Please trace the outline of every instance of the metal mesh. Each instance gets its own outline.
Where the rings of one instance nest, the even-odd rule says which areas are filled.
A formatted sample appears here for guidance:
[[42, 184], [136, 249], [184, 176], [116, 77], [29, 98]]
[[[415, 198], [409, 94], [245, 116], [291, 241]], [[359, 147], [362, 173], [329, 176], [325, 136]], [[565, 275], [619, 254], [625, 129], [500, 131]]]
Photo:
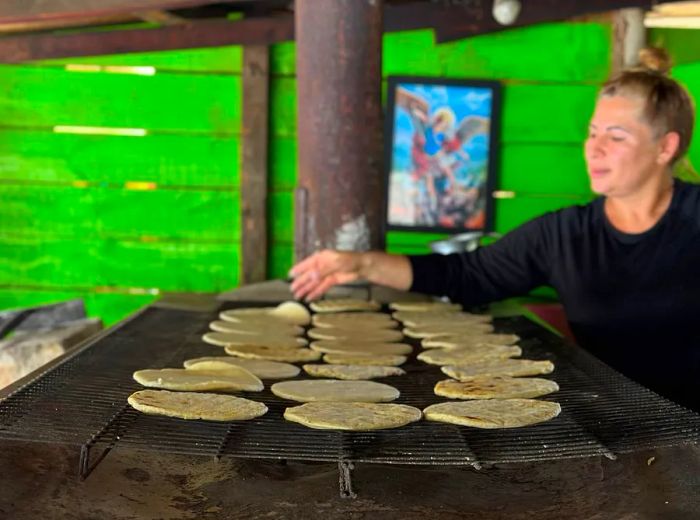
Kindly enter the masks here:
[[[130, 377], [135, 370], [146, 368], [180, 367], [186, 358], [223, 354], [223, 349], [202, 343], [201, 336], [216, 315], [152, 307], [6, 398], [0, 405], [0, 439], [72, 444], [83, 447], [80, 474], [87, 475], [90, 448], [124, 448], [182, 454], [319, 461], [351, 460], [356, 462], [427, 465], [473, 465], [533, 461], [602, 455], [612, 458], [619, 453], [700, 441], [700, 416], [662, 398], [627, 379], [578, 348], [567, 345], [557, 337], [524, 318], [498, 319], [495, 323], [498, 331], [516, 333], [522, 337], [523, 358], [552, 360], [557, 368], [550, 377], [559, 383], [561, 391], [543, 398], [558, 401], [562, 407], [561, 416], [542, 424], [507, 430], [484, 430], [423, 421], [396, 429], [371, 432], [340, 432], [309, 429], [281, 418], [285, 407], [299, 404], [272, 396], [269, 390], [240, 394], [269, 406], [267, 415], [251, 421], [224, 423], [189, 421], [141, 414], [126, 404], [126, 398], [141, 387]], [[415, 361], [415, 354], [404, 367], [408, 375], [378, 380], [397, 387], [401, 392], [398, 402], [422, 408], [444, 400], [431, 392], [435, 382], [446, 377], [437, 368]]]

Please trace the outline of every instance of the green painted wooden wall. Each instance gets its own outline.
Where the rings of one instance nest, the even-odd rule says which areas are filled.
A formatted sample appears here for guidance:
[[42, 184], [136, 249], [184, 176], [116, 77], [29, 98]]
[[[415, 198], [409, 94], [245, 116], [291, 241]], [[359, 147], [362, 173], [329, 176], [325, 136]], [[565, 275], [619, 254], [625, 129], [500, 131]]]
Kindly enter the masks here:
[[[240, 194], [241, 48], [229, 47], [63, 60], [0, 68], [0, 308], [53, 301], [76, 296], [85, 296], [91, 315], [102, 315], [109, 323], [153, 298], [148, 291], [219, 291], [236, 285], [240, 279]], [[509, 31], [436, 46], [430, 30], [388, 34], [384, 41], [383, 75], [494, 78], [505, 82], [499, 189], [515, 191], [517, 197], [497, 201], [496, 230], [503, 232], [542, 212], [590, 199], [581, 148], [597, 88], [609, 71], [610, 26], [596, 23], [563, 23]], [[269, 217], [272, 248], [268, 268], [270, 278], [284, 276], [292, 261], [293, 225], [293, 191], [296, 181], [296, 142], [294, 44], [273, 46], [272, 59]], [[54, 134], [55, 124], [146, 129], [145, 137]], [[65, 64], [88, 64], [156, 67], [156, 75], [70, 72]], [[387, 248], [399, 252], [426, 252], [426, 244], [438, 236], [390, 233]]]

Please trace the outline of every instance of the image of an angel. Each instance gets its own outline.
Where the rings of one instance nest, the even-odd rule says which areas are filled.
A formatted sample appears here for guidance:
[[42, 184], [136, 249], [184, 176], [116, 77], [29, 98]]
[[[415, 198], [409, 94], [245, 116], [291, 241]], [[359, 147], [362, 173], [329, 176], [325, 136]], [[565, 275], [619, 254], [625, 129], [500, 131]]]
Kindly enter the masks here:
[[394, 141], [392, 151], [392, 169], [390, 177], [390, 195], [389, 216], [391, 224], [471, 229], [483, 227], [485, 208], [485, 185], [488, 156], [488, 139], [490, 123], [490, 111], [489, 98], [477, 89], [469, 87], [448, 87], [437, 85], [402, 85], [396, 89], [395, 102]]

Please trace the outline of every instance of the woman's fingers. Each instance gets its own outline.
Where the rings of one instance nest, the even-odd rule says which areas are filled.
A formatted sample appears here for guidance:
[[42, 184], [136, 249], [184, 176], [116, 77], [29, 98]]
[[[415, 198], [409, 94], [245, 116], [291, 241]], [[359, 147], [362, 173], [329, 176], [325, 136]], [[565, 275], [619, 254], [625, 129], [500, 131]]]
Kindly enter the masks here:
[[322, 279], [322, 281], [306, 296], [306, 300], [313, 300], [321, 296], [333, 286], [354, 281], [358, 278], [357, 273], [337, 273], [339, 274], [330, 275]]
[[356, 253], [340, 252], [329, 250], [325, 250], [311, 256], [292, 267], [289, 274], [294, 277], [290, 289], [296, 298], [300, 299], [306, 297], [307, 300], [319, 297], [334, 285], [356, 280], [358, 275], [355, 265], [357, 262], [355, 257]]

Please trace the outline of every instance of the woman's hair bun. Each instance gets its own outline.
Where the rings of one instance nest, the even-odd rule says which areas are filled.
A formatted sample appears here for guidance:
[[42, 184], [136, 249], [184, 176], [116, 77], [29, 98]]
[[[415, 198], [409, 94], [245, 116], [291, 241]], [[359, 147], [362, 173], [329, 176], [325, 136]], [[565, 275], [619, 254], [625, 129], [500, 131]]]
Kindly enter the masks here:
[[639, 59], [639, 68], [650, 71], [656, 72], [663, 75], [667, 75], [672, 66], [672, 62], [670, 56], [666, 50], [656, 47], [647, 47], [640, 50], [638, 55]]

